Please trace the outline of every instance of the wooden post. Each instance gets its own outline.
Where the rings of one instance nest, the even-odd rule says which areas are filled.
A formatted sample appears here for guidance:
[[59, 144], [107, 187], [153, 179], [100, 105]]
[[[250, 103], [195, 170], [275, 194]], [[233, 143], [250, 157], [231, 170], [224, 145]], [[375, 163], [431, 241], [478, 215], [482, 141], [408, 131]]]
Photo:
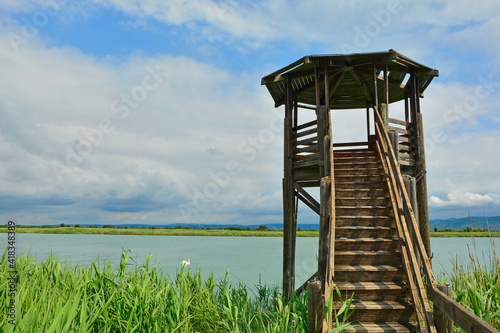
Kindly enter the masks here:
[[[399, 166], [400, 161], [399, 146], [399, 135], [398, 133], [391, 130], [392, 131], [388, 131], [389, 136], [391, 141], [392, 147], [393, 145], [393, 150], [396, 156], [396, 159]], [[383, 103], [382, 107], [384, 105]]]
[[388, 111], [387, 104], [383, 103], [382, 102], [380, 109], [380, 114], [384, 124], [385, 129], [387, 130], [388, 126]]
[[317, 117], [318, 143], [318, 147], [320, 160], [320, 178], [327, 176], [325, 172], [324, 161], [326, 152], [323, 145], [323, 140], [327, 134], [328, 120], [327, 118], [329, 114], [325, 106], [321, 106], [318, 108]]
[[321, 285], [320, 281], [310, 281], [307, 286], [308, 296], [308, 333], [318, 333], [322, 332], [323, 327], [324, 315], [324, 306], [322, 294], [321, 289]]
[[[438, 333], [454, 333], [454, 327], [453, 322], [438, 306], [434, 306], [434, 319], [436, 327]], [[452, 298], [452, 286], [449, 284], [441, 284], [437, 286], [439, 290], [448, 296]]]
[[295, 285], [294, 275], [295, 259], [295, 238], [296, 234], [295, 219], [295, 191], [293, 185], [293, 96], [293, 92], [290, 78], [288, 78], [285, 108], [284, 135], [284, 168], [283, 191], [283, 226], [284, 230], [283, 235], [283, 296], [286, 303], [292, 298]]
[[422, 113], [417, 113], [418, 135], [419, 140], [418, 144], [419, 148], [419, 153], [416, 157], [416, 174], [424, 173], [421, 177], [417, 184], [418, 217], [420, 232], [425, 249], [429, 258], [431, 257], [430, 234], [429, 225], [428, 204], [426, 176], [425, 174], [426, 170], [424, 139], [424, 135], [422, 117]]
[[331, 183], [329, 177], [325, 177], [321, 179], [320, 186], [320, 215], [319, 238], [318, 261], [318, 277], [322, 285], [322, 290], [324, 293], [329, 274], [329, 266], [330, 242], [329, 206], [330, 206], [328, 202], [330, 197], [329, 195]]

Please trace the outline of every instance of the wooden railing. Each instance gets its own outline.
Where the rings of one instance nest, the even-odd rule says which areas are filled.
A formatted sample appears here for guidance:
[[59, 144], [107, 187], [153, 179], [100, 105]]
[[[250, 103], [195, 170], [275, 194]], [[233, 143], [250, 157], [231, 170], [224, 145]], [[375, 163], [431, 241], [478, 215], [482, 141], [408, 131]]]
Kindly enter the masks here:
[[[411, 205], [409, 196], [405, 187], [399, 164], [386, 128], [378, 110], [374, 106], [376, 139], [376, 147], [382, 162], [389, 188], [401, 246], [401, 250], [405, 268], [408, 275], [409, 285], [415, 307], [419, 332], [436, 332], [436, 328], [429, 304], [429, 300], [433, 302], [434, 310], [438, 309], [466, 332], [500, 332], [448, 296], [439, 289], [426, 251], [424, 247], [417, 222]], [[427, 293], [423, 282], [422, 275], [426, 278]]]
[[387, 129], [390, 133], [392, 131], [398, 133], [398, 146], [397, 148], [393, 146], [394, 152], [395, 154], [399, 154], [400, 165], [405, 165], [410, 167], [415, 166], [415, 142], [413, 132], [414, 125], [408, 121], [400, 120], [392, 118], [388, 118], [388, 125]]

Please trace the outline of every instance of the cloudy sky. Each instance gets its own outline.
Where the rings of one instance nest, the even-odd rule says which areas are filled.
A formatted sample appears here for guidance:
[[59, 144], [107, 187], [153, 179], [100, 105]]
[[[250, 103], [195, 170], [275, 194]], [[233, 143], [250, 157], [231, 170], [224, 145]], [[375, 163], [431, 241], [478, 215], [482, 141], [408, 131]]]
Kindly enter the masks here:
[[[472, 215], [500, 215], [500, 112], [500, 61], [500, 2], [491, 0], [373, 1], [321, 1], [129, 0], [0, 0], [0, 221], [16, 220], [19, 224], [130, 223], [162, 224], [179, 222], [256, 224], [281, 222], [282, 133], [281, 126], [282, 108], [274, 109], [272, 99], [260, 82], [263, 76], [309, 54], [330, 54], [383, 51], [393, 49], [441, 72], [429, 87], [421, 104], [426, 131], [429, 202], [431, 218], [464, 217], [470, 209]], [[356, 113], [333, 115], [336, 141], [354, 138], [365, 127], [350, 129]], [[318, 222], [314, 214], [304, 211], [301, 222]]]

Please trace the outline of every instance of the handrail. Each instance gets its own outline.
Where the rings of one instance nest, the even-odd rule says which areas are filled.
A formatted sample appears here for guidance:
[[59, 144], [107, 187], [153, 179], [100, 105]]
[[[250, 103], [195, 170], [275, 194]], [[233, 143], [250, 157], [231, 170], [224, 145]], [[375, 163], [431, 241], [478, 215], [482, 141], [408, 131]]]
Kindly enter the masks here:
[[[430, 260], [424, 247], [418, 226], [402, 176], [389, 136], [376, 106], [374, 110], [375, 118], [376, 142], [383, 165], [388, 177], [388, 184], [391, 191], [391, 196], [399, 233], [403, 236], [400, 240], [402, 247], [402, 253], [404, 257], [409, 257], [410, 262], [405, 261], [414, 300], [415, 304], [420, 331], [426, 331], [435, 332], [435, 328], [428, 303], [427, 297], [444, 313], [454, 322], [467, 332], [500, 332], [438, 289], [436, 280], [430, 264]], [[419, 264], [417, 260], [418, 254], [428, 286], [428, 295], [425, 295]], [[419, 290], [413, 290], [415, 286], [414, 278]], [[425, 326], [422, 317], [423, 313], [425, 317]]]
[[390, 140], [381, 118], [376, 116], [375, 129], [377, 138], [376, 143], [377, 149], [381, 158], [384, 171], [388, 177], [388, 182], [393, 209], [398, 231], [403, 261], [408, 277], [408, 281], [415, 307], [417, 318], [418, 327], [420, 332], [436, 332], [428, 301], [424, 291], [424, 287], [417, 260], [413, 248], [412, 240], [409, 236], [409, 232], [404, 219], [403, 210], [399, 193], [400, 185], [397, 181], [393, 171], [394, 166], [391, 162], [391, 157], [394, 162], [395, 158], [389, 154], [394, 155]]

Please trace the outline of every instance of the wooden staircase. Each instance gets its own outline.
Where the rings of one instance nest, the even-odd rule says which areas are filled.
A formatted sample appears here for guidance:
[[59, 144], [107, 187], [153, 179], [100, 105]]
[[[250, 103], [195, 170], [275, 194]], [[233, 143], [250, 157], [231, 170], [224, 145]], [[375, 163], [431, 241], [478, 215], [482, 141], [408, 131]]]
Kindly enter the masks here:
[[[407, 275], [403, 267], [398, 234], [389, 192], [381, 163], [373, 149], [336, 150], [334, 156], [335, 202], [335, 252], [334, 281], [344, 300], [349, 298], [354, 292], [354, 300], [352, 304], [356, 309], [348, 319], [353, 327], [345, 332], [416, 332], [415, 312], [407, 285]], [[341, 306], [341, 302], [335, 298], [334, 308]]]

